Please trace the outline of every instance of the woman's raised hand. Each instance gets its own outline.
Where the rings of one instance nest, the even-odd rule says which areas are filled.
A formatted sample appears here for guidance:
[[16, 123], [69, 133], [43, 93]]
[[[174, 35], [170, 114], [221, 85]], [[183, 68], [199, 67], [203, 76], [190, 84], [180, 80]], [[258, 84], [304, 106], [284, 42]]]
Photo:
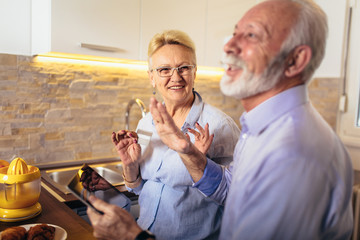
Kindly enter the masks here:
[[158, 134], [163, 143], [175, 151], [186, 154], [189, 152], [190, 142], [187, 138], [176, 125], [172, 117], [168, 113], [164, 105], [159, 102], [153, 97], [150, 100], [150, 111]]
[[[195, 140], [194, 145], [204, 154], [206, 154], [208, 150], [212, 143], [214, 136], [214, 134], [210, 135], [209, 130], [209, 124], [207, 123], [203, 129], [197, 122], [195, 125], [195, 126], [199, 131], [193, 130], [195, 129], [188, 128], [189, 133], [193, 134], [195, 138]], [[187, 133], [186, 135], [190, 140], [190, 137]]]
[[[166, 110], [166, 108], [153, 97], [150, 100], [150, 111], [158, 134], [163, 143], [178, 153], [183, 162], [190, 174], [194, 182], [196, 182], [200, 180], [203, 174], [207, 161], [205, 154], [203, 153], [193, 144], [191, 142], [176, 125], [174, 121], [171, 117]], [[203, 151], [207, 151], [207, 144], [200, 144], [203, 145]]]
[[121, 130], [117, 133], [113, 132], [112, 135], [112, 142], [113, 142], [120, 157], [120, 158], [124, 165], [128, 165], [134, 163], [138, 160], [140, 159], [141, 153], [141, 148], [139, 144], [138, 143], [138, 136], [136, 132], [132, 131]]

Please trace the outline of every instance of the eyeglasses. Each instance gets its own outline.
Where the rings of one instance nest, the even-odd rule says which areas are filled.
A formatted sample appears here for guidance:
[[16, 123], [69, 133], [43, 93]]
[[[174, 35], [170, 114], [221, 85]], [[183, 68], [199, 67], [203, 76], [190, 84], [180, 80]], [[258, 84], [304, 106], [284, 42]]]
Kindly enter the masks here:
[[193, 69], [197, 66], [194, 65], [182, 65], [184, 66], [174, 67], [175, 68], [167, 67], [160, 67], [153, 69], [151, 69], [151, 73], [154, 70], [156, 70], [157, 74], [161, 77], [171, 77], [173, 74], [175, 69], [176, 71], [177, 69], [178, 74], [182, 76], [185, 76], [191, 74]]

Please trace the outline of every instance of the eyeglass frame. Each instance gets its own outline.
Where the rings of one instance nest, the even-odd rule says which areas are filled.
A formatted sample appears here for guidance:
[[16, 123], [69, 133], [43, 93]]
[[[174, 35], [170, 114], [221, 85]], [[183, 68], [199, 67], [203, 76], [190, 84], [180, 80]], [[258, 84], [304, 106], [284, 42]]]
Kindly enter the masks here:
[[[150, 72], [153, 72], [155, 69], [159, 77], [164, 77], [162, 78], [168, 77], [172, 77], [174, 73], [174, 70], [176, 70], [179, 75], [182, 76], [184, 75], [180, 74], [179, 69], [179, 68], [186, 67], [191, 67], [191, 72], [195, 67], [196, 69], [196, 65], [180, 65], [182, 66], [174, 67], [164, 67], [166, 66], [151, 69]], [[171, 75], [167, 76], [160, 76], [160, 72], [158, 70], [163, 68], [170, 68], [171, 70]]]

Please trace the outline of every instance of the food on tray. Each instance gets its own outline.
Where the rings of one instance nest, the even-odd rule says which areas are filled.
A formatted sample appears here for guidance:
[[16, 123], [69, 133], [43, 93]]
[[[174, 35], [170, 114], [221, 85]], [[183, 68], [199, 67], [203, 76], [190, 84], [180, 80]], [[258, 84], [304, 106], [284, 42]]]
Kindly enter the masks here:
[[36, 225], [30, 228], [27, 234], [27, 240], [53, 240], [55, 235], [55, 227], [47, 225], [48, 224], [38, 224], [40, 225]]
[[55, 236], [55, 227], [47, 225], [48, 224], [36, 224], [28, 229], [21, 226], [10, 227], [1, 232], [1, 240], [54, 240]]
[[16, 226], [14, 227], [10, 227], [1, 232], [1, 240], [26, 240], [26, 229], [23, 227]]

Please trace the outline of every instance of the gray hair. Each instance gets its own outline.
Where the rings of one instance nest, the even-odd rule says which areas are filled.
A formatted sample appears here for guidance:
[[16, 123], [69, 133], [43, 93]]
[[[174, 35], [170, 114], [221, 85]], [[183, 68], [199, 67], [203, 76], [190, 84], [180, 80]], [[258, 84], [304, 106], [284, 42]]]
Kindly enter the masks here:
[[307, 45], [311, 48], [312, 52], [312, 56], [310, 61], [304, 70], [301, 78], [304, 83], [308, 83], [315, 71], [319, 66], [323, 59], [325, 54], [326, 42], [328, 31], [327, 17], [324, 11], [312, 0], [287, 0], [299, 4], [300, 10], [297, 21], [295, 25], [290, 31], [288, 36], [282, 45], [280, 54], [284, 61], [288, 55], [294, 50], [294, 48], [300, 45]]

